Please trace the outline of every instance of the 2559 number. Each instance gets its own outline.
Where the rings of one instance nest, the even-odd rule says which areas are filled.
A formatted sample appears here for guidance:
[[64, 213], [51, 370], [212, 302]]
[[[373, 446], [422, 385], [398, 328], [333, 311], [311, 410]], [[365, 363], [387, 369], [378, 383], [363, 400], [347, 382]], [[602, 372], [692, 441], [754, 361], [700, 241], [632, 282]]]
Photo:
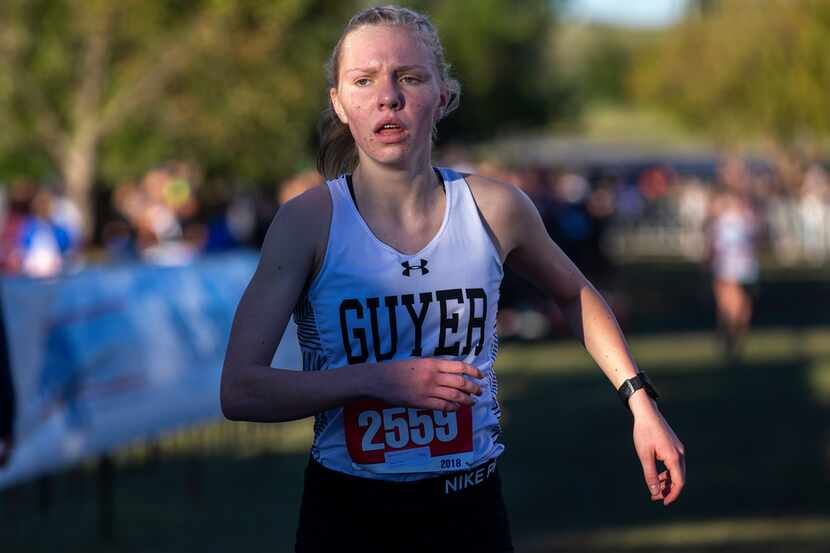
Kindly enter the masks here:
[[[437, 410], [424, 410], [400, 407], [390, 407], [381, 411], [367, 410], [360, 413], [357, 420], [358, 426], [362, 428], [369, 427], [363, 436], [361, 445], [364, 452], [383, 450], [387, 448], [398, 449], [407, 447], [411, 443], [417, 446], [425, 446], [436, 440], [440, 442], [450, 442], [458, 436], [458, 426], [455, 412], [445, 412]], [[383, 434], [381, 440], [375, 441], [379, 434]]]

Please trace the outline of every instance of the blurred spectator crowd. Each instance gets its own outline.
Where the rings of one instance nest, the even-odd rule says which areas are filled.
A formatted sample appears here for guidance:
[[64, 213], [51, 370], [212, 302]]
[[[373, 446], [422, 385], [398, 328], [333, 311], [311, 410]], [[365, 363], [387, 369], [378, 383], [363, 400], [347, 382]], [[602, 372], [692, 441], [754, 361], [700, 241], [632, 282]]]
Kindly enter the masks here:
[[20, 179], [7, 188], [0, 189], [0, 268], [5, 273], [20, 273], [36, 277], [49, 277], [64, 271], [78, 259], [82, 235], [83, 220], [80, 210], [65, 196], [27, 179]]
[[[525, 191], [538, 208], [550, 236], [614, 304], [615, 260], [674, 258], [706, 262], [711, 254], [706, 232], [720, 209], [738, 201], [749, 207], [756, 225], [758, 251], [783, 265], [800, 264], [823, 265], [830, 257], [830, 180], [826, 166], [817, 161], [774, 161], [725, 156], [689, 163], [663, 158], [633, 163], [592, 163], [513, 168], [487, 161], [474, 163], [456, 155], [446, 155], [439, 163], [512, 183]], [[149, 170], [143, 177], [96, 190], [93, 205], [95, 224], [91, 226], [61, 187], [22, 179], [0, 185], [0, 271], [43, 278], [74, 271], [90, 262], [143, 262], [168, 265], [186, 263], [198, 255], [245, 247], [258, 248], [278, 207], [303, 191], [323, 183], [321, 176], [310, 169], [274, 186], [257, 188], [206, 179], [195, 164], [175, 161]], [[536, 338], [550, 332], [550, 316], [521, 306], [538, 305], [541, 300], [527, 284], [509, 274], [502, 291], [501, 335]], [[525, 314], [511, 322], [511, 309]], [[622, 301], [615, 308], [624, 314]]]
[[195, 165], [183, 162], [172, 162], [152, 169], [139, 179], [120, 182], [110, 189], [97, 190], [94, 200], [95, 224], [89, 225], [76, 204], [57, 186], [20, 178], [0, 188], [0, 270], [6, 274], [21, 274], [34, 277], [49, 277], [76, 271], [89, 262], [143, 262], [164, 265], [183, 265], [198, 255], [220, 252], [242, 247], [258, 247], [279, 204], [287, 199], [286, 193], [296, 194], [320, 182], [315, 173], [309, 172], [283, 183], [274, 194], [221, 182], [206, 182]]
[[[458, 165], [467, 170], [509, 182], [523, 189], [536, 205], [551, 237], [602, 292], [622, 321], [628, 309], [626, 297], [617, 290], [615, 268], [620, 261], [678, 259], [702, 264], [710, 273], [723, 263], [716, 252], [724, 250], [724, 241], [751, 240], [740, 249], [742, 256], [751, 256], [745, 262], [756, 267], [764, 260], [786, 266], [799, 265], [822, 266], [830, 257], [830, 179], [826, 165], [819, 161], [784, 158], [775, 161], [734, 156], [709, 157], [692, 161], [663, 158], [607, 163], [576, 163], [554, 167], [508, 168], [491, 163], [469, 164], [462, 161]], [[537, 339], [553, 332], [567, 332], [565, 320], [555, 305], [538, 295], [528, 284], [508, 271], [503, 285], [499, 317], [499, 336]], [[739, 211], [747, 221], [737, 226], [734, 219]], [[747, 237], [728, 236], [737, 232], [751, 234]], [[728, 256], [737, 251], [734, 246], [725, 250]]]
[[611, 260], [683, 258], [703, 262], [707, 256], [707, 228], [728, 197], [747, 203], [753, 211], [760, 229], [758, 248], [782, 265], [805, 264], [818, 266], [830, 259], [830, 178], [827, 167], [819, 162], [779, 165], [756, 159], [750, 161], [736, 156], [691, 164], [677, 163], [667, 160], [630, 165], [596, 165], [574, 168], [539, 168], [512, 170], [486, 163], [470, 169], [513, 183], [523, 189], [535, 203], [551, 236], [586, 274], [602, 282], [612, 268]]

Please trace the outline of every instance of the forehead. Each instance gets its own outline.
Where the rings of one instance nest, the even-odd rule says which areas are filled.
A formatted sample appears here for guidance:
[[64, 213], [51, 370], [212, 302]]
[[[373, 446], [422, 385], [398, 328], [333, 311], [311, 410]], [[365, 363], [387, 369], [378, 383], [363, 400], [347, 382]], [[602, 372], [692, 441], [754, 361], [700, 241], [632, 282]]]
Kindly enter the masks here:
[[401, 26], [377, 25], [367, 25], [358, 28], [347, 35], [342, 43], [340, 55], [340, 72], [358, 68], [374, 68], [380, 66], [402, 66], [419, 65], [432, 67], [433, 63], [432, 54], [417, 31]]

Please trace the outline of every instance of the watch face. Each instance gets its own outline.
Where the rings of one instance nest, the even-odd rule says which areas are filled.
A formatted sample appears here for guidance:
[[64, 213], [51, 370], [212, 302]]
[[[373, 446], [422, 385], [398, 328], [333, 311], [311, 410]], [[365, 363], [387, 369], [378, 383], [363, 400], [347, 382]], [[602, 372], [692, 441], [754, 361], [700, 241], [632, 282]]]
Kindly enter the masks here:
[[619, 387], [618, 394], [620, 398], [627, 407], [628, 404], [628, 400], [633, 393], [639, 389], [637, 382], [633, 379], [628, 379]]
[[618, 395], [625, 406], [630, 409], [628, 401], [631, 395], [638, 390], [642, 388], [646, 391], [647, 395], [653, 399], [658, 399], [659, 395], [644, 372], [639, 372], [637, 375], [624, 381], [618, 390]]

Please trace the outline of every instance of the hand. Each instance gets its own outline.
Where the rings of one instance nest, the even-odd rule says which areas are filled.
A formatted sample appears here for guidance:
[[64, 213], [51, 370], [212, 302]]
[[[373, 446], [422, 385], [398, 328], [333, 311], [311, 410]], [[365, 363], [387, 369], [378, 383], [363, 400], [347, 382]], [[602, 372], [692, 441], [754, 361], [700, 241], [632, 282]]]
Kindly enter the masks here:
[[[685, 481], [685, 448], [649, 398], [645, 397], [651, 407], [634, 410], [635, 416], [633, 432], [634, 445], [642, 466], [645, 479], [652, 501], [662, 501], [665, 507], [676, 500], [682, 491]], [[657, 473], [656, 461], [662, 461], [667, 470]], [[637, 396], [646, 396], [642, 393], [632, 396], [632, 400]]]
[[370, 395], [394, 405], [446, 411], [455, 411], [463, 405], [471, 405], [475, 403], [474, 395], [481, 395], [481, 386], [466, 377], [480, 379], [484, 376], [477, 368], [462, 362], [431, 358], [418, 358], [365, 366], [369, 369]]

